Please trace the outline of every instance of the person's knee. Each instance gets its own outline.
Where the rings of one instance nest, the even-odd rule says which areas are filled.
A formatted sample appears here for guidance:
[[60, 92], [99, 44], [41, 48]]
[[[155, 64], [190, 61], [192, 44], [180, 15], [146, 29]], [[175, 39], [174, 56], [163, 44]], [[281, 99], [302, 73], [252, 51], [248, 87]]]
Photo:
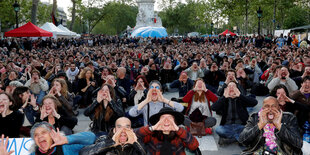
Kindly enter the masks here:
[[220, 136], [221, 136], [225, 135], [226, 131], [223, 126], [218, 126], [217, 128], [216, 126], [215, 132]]
[[215, 126], [217, 121], [214, 117], [209, 117], [203, 121], [206, 121], [204, 122], [205, 124], [206, 129], [207, 128]]

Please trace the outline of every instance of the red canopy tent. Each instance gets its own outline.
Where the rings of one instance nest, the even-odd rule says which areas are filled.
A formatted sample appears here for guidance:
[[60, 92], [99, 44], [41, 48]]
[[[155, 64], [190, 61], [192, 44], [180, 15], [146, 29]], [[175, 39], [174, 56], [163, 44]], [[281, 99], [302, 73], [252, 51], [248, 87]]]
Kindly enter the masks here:
[[28, 23], [20, 27], [7, 32], [6, 31], [4, 37], [52, 37], [53, 35], [53, 33], [48, 31], [46, 31], [38, 27], [30, 22], [28, 22]]
[[227, 29], [225, 31], [218, 35], [223, 35], [224, 36], [228, 35], [235, 36], [236, 34], [232, 32]]

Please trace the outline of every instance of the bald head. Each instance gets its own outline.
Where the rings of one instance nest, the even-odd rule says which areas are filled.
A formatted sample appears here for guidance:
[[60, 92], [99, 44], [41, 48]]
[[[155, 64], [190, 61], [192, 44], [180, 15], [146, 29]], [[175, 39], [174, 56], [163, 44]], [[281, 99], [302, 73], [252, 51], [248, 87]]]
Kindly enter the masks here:
[[270, 102], [272, 102], [278, 104], [280, 103], [278, 102], [277, 98], [270, 96], [268, 97], [263, 100], [263, 104]]
[[125, 117], [121, 117], [117, 119], [115, 123], [115, 128], [114, 132], [118, 132], [117, 131], [122, 129], [124, 128], [131, 129], [131, 121], [127, 118]]
[[119, 67], [117, 71], [117, 77], [121, 79], [123, 79], [125, 77], [126, 73], [126, 68], [122, 67]]
[[280, 110], [279, 101], [278, 102], [277, 98], [270, 96], [266, 98], [263, 100], [263, 109], [267, 109], [272, 110], [272, 109], [276, 110]]

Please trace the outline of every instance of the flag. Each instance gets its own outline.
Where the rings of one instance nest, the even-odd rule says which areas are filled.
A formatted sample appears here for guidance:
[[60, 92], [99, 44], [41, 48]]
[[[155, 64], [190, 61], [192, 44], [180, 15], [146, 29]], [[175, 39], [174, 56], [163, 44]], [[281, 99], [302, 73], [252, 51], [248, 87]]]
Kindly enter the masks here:
[[54, 12], [51, 13], [52, 19], [52, 21], [55, 26], [58, 26], [59, 25], [56, 18], [54, 14]]
[[156, 23], [156, 18], [154, 18], [154, 23]]

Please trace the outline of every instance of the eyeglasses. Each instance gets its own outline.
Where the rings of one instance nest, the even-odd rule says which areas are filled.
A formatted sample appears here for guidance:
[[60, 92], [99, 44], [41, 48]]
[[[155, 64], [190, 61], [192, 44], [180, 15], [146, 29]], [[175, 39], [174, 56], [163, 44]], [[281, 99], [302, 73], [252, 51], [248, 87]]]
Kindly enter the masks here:
[[154, 86], [150, 86], [151, 89], [154, 89], [155, 88], [159, 90], [161, 88], [159, 86], [155, 86], [154, 88]]

